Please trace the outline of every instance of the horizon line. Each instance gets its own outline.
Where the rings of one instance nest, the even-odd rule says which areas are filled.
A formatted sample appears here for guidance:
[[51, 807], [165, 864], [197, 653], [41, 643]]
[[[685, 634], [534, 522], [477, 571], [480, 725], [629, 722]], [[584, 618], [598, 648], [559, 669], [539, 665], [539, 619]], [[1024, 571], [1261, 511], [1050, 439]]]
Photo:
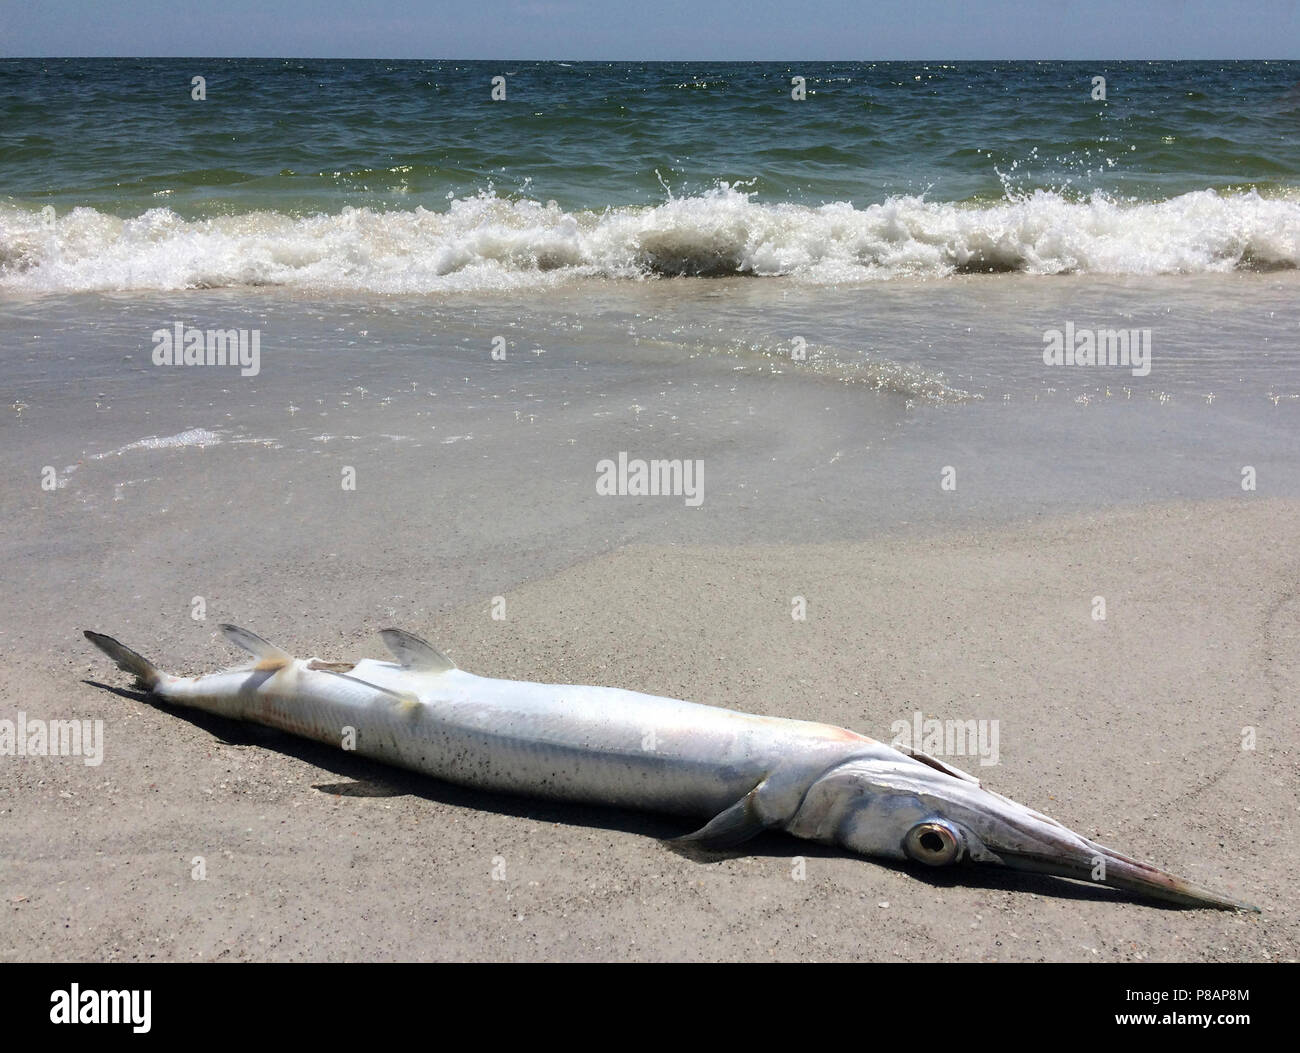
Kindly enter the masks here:
[[923, 62], [946, 63], [1035, 62], [1044, 63], [1078, 62], [1254, 62], [1283, 63], [1300, 62], [1300, 57], [1234, 57], [1212, 56], [1180, 57], [1141, 57], [1125, 56], [1074, 58], [1037, 58], [1010, 56], [988, 58], [922, 57], [894, 58], [718, 58], [550, 58], [507, 56], [433, 56], [427, 57], [295, 55], [125, 55], [46, 54], [42, 55], [0, 55], [0, 61], [16, 60], [85, 59], [201, 61], [250, 60], [283, 61], [293, 60], [324, 61], [464, 62], [597, 63], [711, 63], [720, 64], [808, 62], [831, 63], [910, 63]]

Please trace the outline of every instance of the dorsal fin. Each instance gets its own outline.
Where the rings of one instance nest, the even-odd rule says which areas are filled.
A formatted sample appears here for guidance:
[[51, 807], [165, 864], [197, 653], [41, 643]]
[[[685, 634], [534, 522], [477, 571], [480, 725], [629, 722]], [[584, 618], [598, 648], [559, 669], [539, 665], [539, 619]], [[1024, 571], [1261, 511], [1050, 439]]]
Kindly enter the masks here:
[[402, 630], [392, 628], [381, 630], [380, 634], [385, 644], [403, 668], [421, 672], [440, 673], [456, 669], [455, 664], [446, 656], [426, 642]]
[[894, 744], [894, 748], [920, 762], [951, 776], [981, 786], [980, 780], [974, 776], [954, 766], [941, 761], [921, 751], [902, 744]]
[[291, 655], [248, 630], [223, 622], [219, 627], [228, 640], [235, 645], [255, 656], [259, 660], [253, 668], [259, 671], [272, 671], [285, 667], [294, 661]]

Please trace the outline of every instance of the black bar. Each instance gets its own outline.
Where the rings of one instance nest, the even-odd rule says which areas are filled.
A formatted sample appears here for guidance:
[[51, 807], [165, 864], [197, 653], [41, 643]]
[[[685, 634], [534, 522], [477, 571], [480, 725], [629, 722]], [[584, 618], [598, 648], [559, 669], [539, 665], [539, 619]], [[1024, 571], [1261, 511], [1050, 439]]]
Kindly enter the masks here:
[[[765, 976], [707, 967], [708, 977], [654, 965], [620, 971], [603, 968], [542, 968], [433, 964], [193, 964], [12, 964], [0, 966], [8, 1037], [99, 1042], [111, 1033], [128, 1041], [273, 1039], [396, 1042], [411, 1028], [416, 1039], [450, 1039], [449, 1024], [493, 1042], [517, 1034], [532, 1044], [547, 1036], [640, 1033], [670, 1032], [691, 1019], [728, 1045], [748, 1033], [759, 1037], [784, 1016], [801, 1034], [820, 1026], [914, 1030], [914, 1035], [993, 1036], [1024, 1042], [1075, 1035], [1163, 1032], [1182, 1041], [1195, 1032], [1227, 1039], [1234, 1030], [1286, 1026], [1293, 1017], [1296, 966], [1257, 964], [1143, 964], [1125, 965], [1004, 965], [874, 964], [838, 967], [836, 977], [816, 968], [764, 967]], [[131, 1023], [53, 1023], [51, 1016], [68, 1005], [75, 983], [82, 1010], [104, 1005], [97, 992], [139, 992], [134, 1007], [143, 1011], [148, 991], [148, 1032], [137, 1033]]]

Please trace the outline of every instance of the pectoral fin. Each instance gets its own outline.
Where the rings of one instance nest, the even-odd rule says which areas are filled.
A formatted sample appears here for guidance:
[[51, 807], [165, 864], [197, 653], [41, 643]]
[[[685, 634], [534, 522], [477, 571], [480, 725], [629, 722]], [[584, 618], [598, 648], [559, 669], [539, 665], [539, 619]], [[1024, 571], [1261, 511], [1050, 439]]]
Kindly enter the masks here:
[[760, 783], [744, 797], [717, 815], [701, 828], [692, 833], [667, 840], [670, 845], [714, 851], [724, 850], [745, 842], [767, 829], [770, 824], [761, 817], [756, 806], [757, 796], [766, 783]]

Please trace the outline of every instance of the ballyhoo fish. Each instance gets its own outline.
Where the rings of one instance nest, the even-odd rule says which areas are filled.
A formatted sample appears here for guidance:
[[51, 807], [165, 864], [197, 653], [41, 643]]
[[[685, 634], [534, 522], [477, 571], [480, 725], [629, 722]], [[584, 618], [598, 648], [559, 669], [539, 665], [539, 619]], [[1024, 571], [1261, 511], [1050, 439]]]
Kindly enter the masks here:
[[987, 864], [1083, 880], [1186, 906], [1257, 910], [1089, 840], [1043, 814], [982, 787], [973, 776], [917, 751], [903, 751], [842, 728], [808, 721], [761, 716], [615, 688], [534, 683], [485, 678], [462, 671], [430, 644], [397, 629], [380, 633], [397, 662], [335, 663], [298, 659], [238, 626], [222, 625], [226, 638], [255, 656], [245, 667], [197, 677], [171, 676], [109, 636], [87, 631], [85, 636], [156, 696], [169, 702], [268, 726], [459, 784], [500, 791], [709, 819], [701, 828], [674, 841], [685, 847], [713, 851], [731, 848], [766, 830], [779, 830], [866, 856], [942, 867], [963, 864]]

